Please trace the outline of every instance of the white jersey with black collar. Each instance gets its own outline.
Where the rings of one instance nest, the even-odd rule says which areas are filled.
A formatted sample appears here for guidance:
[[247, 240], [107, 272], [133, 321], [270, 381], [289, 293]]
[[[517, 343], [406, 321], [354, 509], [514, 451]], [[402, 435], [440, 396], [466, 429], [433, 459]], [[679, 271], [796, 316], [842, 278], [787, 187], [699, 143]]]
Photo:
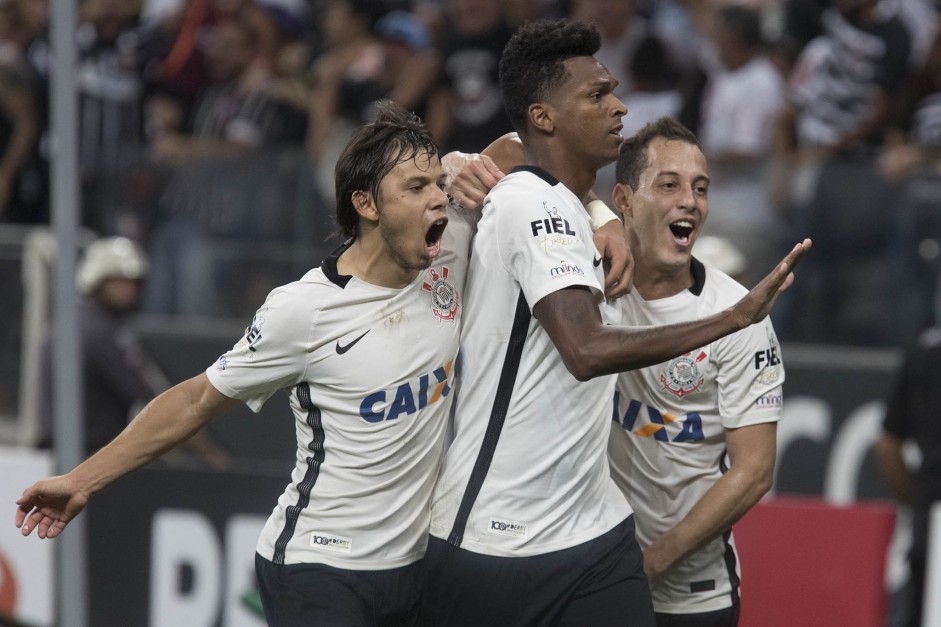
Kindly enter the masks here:
[[[536, 555], [571, 547], [602, 535], [627, 518], [632, 510], [611, 479], [605, 453], [614, 387], [613, 375], [579, 383], [567, 369], [546, 331], [532, 315], [532, 307], [545, 296], [568, 287], [588, 287], [599, 302], [603, 299], [601, 258], [594, 245], [588, 215], [578, 198], [560, 183], [538, 168], [518, 168], [499, 182], [487, 196], [474, 242], [467, 287], [467, 307], [462, 339], [461, 391], [455, 405], [454, 438], [445, 456], [432, 504], [432, 535], [474, 552], [499, 556]], [[601, 313], [606, 322], [617, 321], [618, 307], [603, 304]]]
[[[780, 420], [784, 374], [780, 348], [770, 321], [765, 320], [663, 364], [618, 374], [609, 452], [612, 474], [634, 509], [637, 537], [642, 548], [679, 523], [726, 470], [725, 430]], [[724, 534], [676, 564], [651, 586], [655, 611], [667, 613], [696, 613], [728, 608], [737, 595], [740, 571], [731, 533]], [[636, 326], [671, 324], [706, 317], [734, 305], [747, 290], [728, 276], [693, 259], [694, 286], [671, 297], [644, 302], [636, 290], [621, 299], [626, 323]]]
[[373, 570], [394, 568], [414, 562], [424, 555], [429, 521], [429, 504], [451, 408], [461, 321], [464, 314], [464, 286], [473, 221], [452, 211], [442, 242], [441, 255], [405, 289], [382, 288], [336, 272], [336, 261], [344, 246], [299, 281], [274, 289], [257, 313], [245, 336], [206, 371], [211, 383], [224, 395], [241, 400], [256, 412], [280, 388], [288, 394], [297, 432], [296, 464], [291, 479], [266, 524], [256, 547], [259, 554], [277, 564], [320, 563], [344, 569]]

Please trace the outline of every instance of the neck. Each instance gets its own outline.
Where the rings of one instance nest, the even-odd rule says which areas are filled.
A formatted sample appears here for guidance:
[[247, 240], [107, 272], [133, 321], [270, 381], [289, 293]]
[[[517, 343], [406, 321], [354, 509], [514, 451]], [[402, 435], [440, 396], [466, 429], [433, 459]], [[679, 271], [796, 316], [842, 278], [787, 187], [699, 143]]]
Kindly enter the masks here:
[[341, 254], [337, 262], [337, 270], [342, 275], [350, 275], [362, 281], [376, 286], [401, 289], [412, 283], [418, 274], [418, 270], [411, 270], [403, 268], [382, 243], [377, 228], [357, 237], [348, 249]]
[[[641, 254], [634, 257], [635, 263], [634, 280], [633, 287], [644, 300], [649, 301], [672, 297], [692, 287], [694, 282], [691, 262], [683, 266], [674, 268], [654, 267], [644, 262]], [[637, 252], [640, 248], [632, 248]]]
[[552, 145], [548, 140], [538, 140], [530, 144], [524, 144], [525, 163], [543, 169], [558, 180], [584, 202], [588, 201], [588, 194], [595, 182], [596, 176], [596, 170], [573, 155]]

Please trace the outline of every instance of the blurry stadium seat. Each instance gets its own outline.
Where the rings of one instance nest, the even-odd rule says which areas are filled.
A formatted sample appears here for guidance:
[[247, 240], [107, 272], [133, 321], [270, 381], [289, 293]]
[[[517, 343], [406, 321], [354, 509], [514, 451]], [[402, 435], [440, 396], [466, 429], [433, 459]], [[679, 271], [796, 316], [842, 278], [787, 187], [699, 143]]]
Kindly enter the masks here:
[[892, 504], [872, 502], [837, 507], [818, 499], [776, 498], [758, 503], [734, 526], [735, 542], [741, 559], [742, 579], [742, 600], [741, 627], [811, 627], [845, 625], [856, 627], [885, 627], [888, 605], [885, 581], [887, 551], [893, 534], [895, 514]]

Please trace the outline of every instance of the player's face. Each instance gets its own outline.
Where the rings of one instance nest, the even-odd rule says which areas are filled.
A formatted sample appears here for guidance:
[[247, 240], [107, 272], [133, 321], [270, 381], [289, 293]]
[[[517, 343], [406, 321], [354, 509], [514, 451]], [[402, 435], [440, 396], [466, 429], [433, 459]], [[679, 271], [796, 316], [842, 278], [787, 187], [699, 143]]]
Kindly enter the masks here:
[[575, 155], [597, 169], [617, 159], [619, 147], [623, 139], [620, 133], [622, 126], [621, 119], [627, 112], [625, 105], [613, 94], [617, 84], [605, 67], [592, 56], [572, 57], [563, 62], [570, 76], [552, 98], [552, 104], [557, 113], [555, 121], [557, 133], [566, 140], [566, 144]]
[[426, 269], [441, 252], [441, 239], [447, 223], [447, 197], [444, 191], [445, 175], [438, 157], [422, 152], [413, 159], [407, 159], [397, 164], [382, 180], [379, 187], [378, 228], [389, 256], [403, 269], [409, 271]]
[[[708, 193], [709, 181], [705, 157], [699, 148], [688, 142], [656, 138], [647, 147], [648, 165], [640, 176], [637, 189], [630, 194], [630, 213], [633, 218], [633, 226], [641, 253], [648, 265], [667, 272], [674, 271], [687, 272], [693, 245], [703, 227], [708, 214]], [[625, 191], [615, 190], [615, 199]]]

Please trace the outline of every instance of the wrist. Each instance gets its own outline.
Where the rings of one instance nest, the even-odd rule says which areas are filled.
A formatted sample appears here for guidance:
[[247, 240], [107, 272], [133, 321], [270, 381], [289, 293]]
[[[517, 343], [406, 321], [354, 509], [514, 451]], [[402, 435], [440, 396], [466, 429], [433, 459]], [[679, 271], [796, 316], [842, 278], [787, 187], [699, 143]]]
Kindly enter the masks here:
[[600, 199], [596, 199], [586, 203], [585, 208], [589, 215], [591, 222], [593, 231], [598, 229], [605, 224], [613, 220], [617, 220], [618, 216]]

